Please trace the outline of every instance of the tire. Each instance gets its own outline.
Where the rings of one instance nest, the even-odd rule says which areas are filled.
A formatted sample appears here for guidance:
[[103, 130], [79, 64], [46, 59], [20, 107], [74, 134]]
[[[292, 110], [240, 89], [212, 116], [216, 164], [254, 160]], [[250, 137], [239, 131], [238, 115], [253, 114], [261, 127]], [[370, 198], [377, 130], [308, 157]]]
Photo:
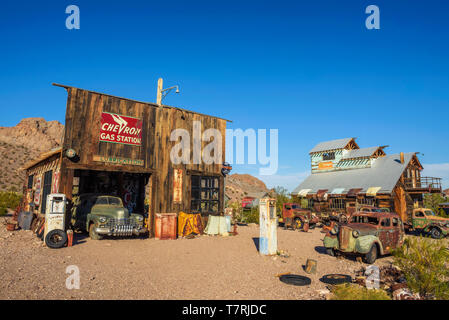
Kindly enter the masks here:
[[99, 240], [103, 239], [103, 236], [98, 234], [95, 230], [95, 225], [93, 222], [91, 225], [90, 223], [89, 230], [89, 235], [92, 240]]
[[376, 243], [375, 245], [374, 243], [371, 247], [369, 252], [365, 255], [364, 259], [367, 264], [373, 264], [376, 260], [378, 255], [378, 251]]
[[313, 224], [308, 227], [312, 230], [316, 228], [316, 224]]
[[46, 234], [45, 241], [46, 245], [50, 248], [56, 249], [61, 248], [66, 244], [68, 239], [65, 231], [58, 229], [50, 231]]
[[310, 285], [311, 283], [311, 279], [309, 278], [304, 276], [291, 274], [286, 274], [288, 275], [284, 275], [280, 276], [280, 281], [287, 284], [299, 286], [303, 286]]
[[296, 218], [295, 220], [294, 218], [294, 229], [297, 230], [298, 230], [302, 229], [304, 224], [303, 223], [301, 219], [300, 218]]
[[331, 256], [335, 256], [335, 252], [333, 248], [326, 248], [326, 253]]
[[328, 275], [324, 275], [320, 280], [322, 282], [327, 284], [336, 285], [347, 283], [351, 283], [352, 281], [352, 277], [348, 275], [342, 274], [326, 274]]
[[441, 239], [442, 237], [442, 233], [440, 229], [435, 227], [431, 230], [430, 234], [433, 239]]

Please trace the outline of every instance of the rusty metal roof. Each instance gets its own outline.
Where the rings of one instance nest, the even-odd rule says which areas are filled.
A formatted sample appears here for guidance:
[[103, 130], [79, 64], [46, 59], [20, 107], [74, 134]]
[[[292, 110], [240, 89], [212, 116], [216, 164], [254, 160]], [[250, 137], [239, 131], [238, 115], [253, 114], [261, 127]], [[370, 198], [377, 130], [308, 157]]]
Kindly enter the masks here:
[[61, 153], [62, 149], [62, 147], [58, 147], [46, 152], [39, 155], [39, 157], [30, 161], [29, 161], [20, 168], [18, 169], [21, 170], [26, 170], [30, 168], [47, 159], [56, 154]]
[[356, 139], [354, 138], [343, 138], [345, 139], [340, 139], [329, 141], [318, 143], [313, 149], [308, 152], [310, 153], [314, 153], [319, 152], [332, 150], [341, 149], [345, 148], [351, 140]]
[[347, 192], [352, 189], [360, 188], [362, 193], [366, 193], [370, 187], [381, 187], [377, 193], [391, 193], [393, 189], [396, 185], [401, 175], [415, 154], [416, 153], [404, 153], [404, 163], [401, 163], [399, 154], [388, 155], [375, 159], [371, 167], [348, 170], [341, 170], [312, 174], [305, 179], [291, 194], [297, 195], [301, 190], [310, 189], [309, 193], [313, 194], [318, 192], [318, 190], [324, 189], [333, 190], [337, 188], [343, 188]]

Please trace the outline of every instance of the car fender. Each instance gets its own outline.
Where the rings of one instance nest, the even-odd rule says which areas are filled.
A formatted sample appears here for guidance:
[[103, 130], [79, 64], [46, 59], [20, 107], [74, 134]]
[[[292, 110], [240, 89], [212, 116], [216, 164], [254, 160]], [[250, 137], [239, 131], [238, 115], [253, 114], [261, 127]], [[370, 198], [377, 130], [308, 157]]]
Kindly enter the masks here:
[[362, 236], [358, 238], [357, 238], [355, 246], [356, 251], [360, 253], [364, 254], [368, 253], [374, 243], [377, 244], [380, 250], [380, 254], [383, 254], [384, 251], [381, 243], [379, 240], [379, 238], [373, 235], [365, 235], [367, 236]]
[[89, 232], [89, 227], [91, 223], [92, 221], [92, 223], [96, 223], [95, 219], [95, 215], [93, 215], [90, 213], [89, 213], [86, 218], [86, 231]]
[[326, 248], [331, 248], [338, 249], [339, 247], [338, 237], [334, 237], [326, 235], [323, 240], [323, 243]]

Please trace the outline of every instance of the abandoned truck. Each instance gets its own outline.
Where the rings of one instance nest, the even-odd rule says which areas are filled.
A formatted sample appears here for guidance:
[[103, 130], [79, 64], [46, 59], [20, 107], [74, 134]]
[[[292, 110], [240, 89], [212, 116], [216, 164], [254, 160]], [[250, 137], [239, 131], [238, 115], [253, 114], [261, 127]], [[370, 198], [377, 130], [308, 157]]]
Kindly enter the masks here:
[[373, 264], [379, 255], [384, 255], [401, 246], [404, 240], [404, 226], [400, 218], [396, 213], [382, 212], [357, 212], [351, 218], [350, 223], [343, 225], [335, 224], [333, 228], [326, 234], [323, 241], [327, 253], [334, 256], [336, 251], [343, 253], [349, 253], [363, 255], [365, 263]]
[[112, 236], [128, 236], [142, 234], [148, 232], [144, 225], [144, 218], [141, 214], [129, 213], [128, 209], [124, 207], [122, 200], [118, 197], [108, 195], [88, 194], [83, 194], [74, 199], [71, 215], [71, 222], [73, 230], [87, 231], [91, 239], [96, 240], [101, 240], [105, 235]]
[[309, 224], [309, 227], [313, 229], [319, 221], [318, 217], [314, 214], [310, 210], [301, 208], [300, 204], [294, 203], [284, 203], [282, 211], [282, 221], [284, 224], [284, 229], [291, 228], [295, 230], [304, 228], [304, 224]]
[[421, 233], [428, 234], [435, 239], [440, 239], [444, 236], [447, 236], [449, 233], [449, 219], [442, 217], [436, 215], [431, 209], [423, 208], [417, 208], [413, 210], [411, 217], [405, 226], [407, 230], [413, 231], [417, 231]]

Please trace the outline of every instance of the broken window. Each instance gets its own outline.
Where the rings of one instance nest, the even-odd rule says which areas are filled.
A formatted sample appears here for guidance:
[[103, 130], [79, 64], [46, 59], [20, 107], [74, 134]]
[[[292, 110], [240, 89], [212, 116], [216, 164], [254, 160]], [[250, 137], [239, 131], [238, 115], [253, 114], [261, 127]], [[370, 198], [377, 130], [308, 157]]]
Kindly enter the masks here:
[[323, 153], [323, 161], [330, 160], [334, 160], [335, 158], [335, 152], [326, 152], [328, 153]]
[[219, 207], [219, 181], [218, 177], [191, 175], [191, 211], [195, 212], [215, 214], [218, 213]]

